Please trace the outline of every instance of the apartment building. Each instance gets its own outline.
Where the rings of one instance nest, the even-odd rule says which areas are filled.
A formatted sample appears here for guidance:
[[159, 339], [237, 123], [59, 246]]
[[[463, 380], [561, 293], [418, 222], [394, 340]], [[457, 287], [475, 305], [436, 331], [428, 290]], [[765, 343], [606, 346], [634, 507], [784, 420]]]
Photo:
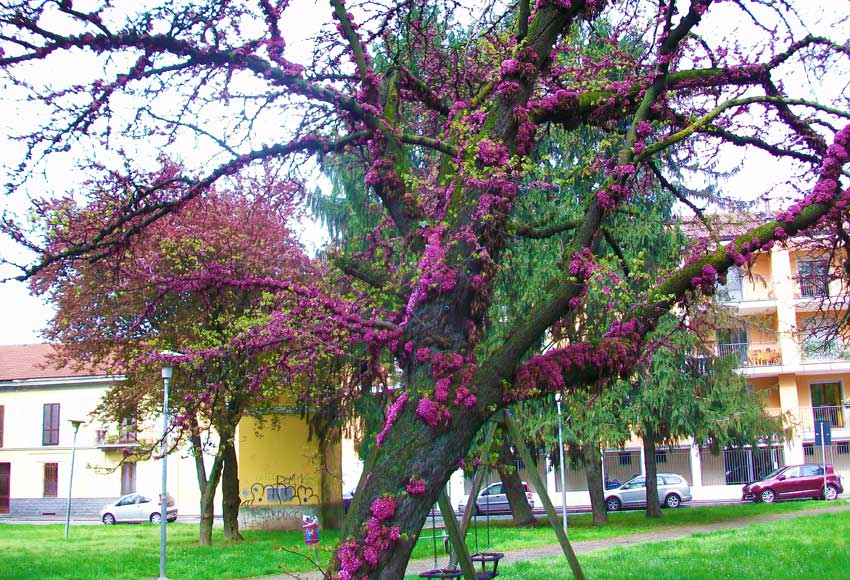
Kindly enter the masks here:
[[[715, 353], [735, 356], [739, 361], [739, 371], [753, 388], [765, 397], [768, 413], [785, 415], [793, 428], [793, 435], [783, 447], [778, 460], [785, 464], [820, 462], [824, 451], [827, 459], [846, 478], [850, 477], [850, 338], [839, 322], [847, 317], [847, 286], [838, 274], [842, 258], [829, 253], [807, 240], [799, 239], [759, 255], [748, 272], [737, 269], [730, 271], [725, 285], [718, 288], [717, 300], [733, 314], [729, 323], [716, 331]], [[814, 446], [817, 422], [825, 422], [831, 429], [831, 444], [823, 450]]]

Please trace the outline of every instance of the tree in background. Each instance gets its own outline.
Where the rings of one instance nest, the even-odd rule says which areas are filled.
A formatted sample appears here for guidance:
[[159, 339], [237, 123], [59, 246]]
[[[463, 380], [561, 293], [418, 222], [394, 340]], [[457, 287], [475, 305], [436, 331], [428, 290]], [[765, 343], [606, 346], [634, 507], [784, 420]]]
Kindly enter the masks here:
[[[46, 268], [34, 280], [37, 291], [47, 295], [59, 307], [45, 337], [60, 344], [63, 357], [95, 364], [119, 364], [127, 379], [110, 390], [99, 410], [105, 419], [118, 422], [156, 416], [161, 412], [159, 371], [164, 358], [156, 354], [167, 349], [181, 351], [181, 356], [164, 360], [177, 364], [179, 375], [171, 392], [171, 408], [178, 410], [172, 422], [173, 449], [187, 439], [193, 446], [201, 495], [200, 544], [211, 543], [215, 493], [221, 480], [224, 529], [226, 539], [240, 540], [238, 525], [239, 498], [238, 465], [235, 447], [236, 428], [246, 411], [285, 395], [298, 396], [291, 384], [296, 376], [311, 376], [316, 361], [303, 346], [296, 332], [271, 336], [249, 331], [277, 316], [291, 298], [285, 289], [262, 281], [266, 278], [305, 284], [319, 274], [294, 238], [291, 228], [294, 192], [267, 182], [244, 182], [237, 193], [211, 190], [187, 202], [184, 208], [151, 225], [103, 259]], [[66, 206], [51, 215], [56, 225], [49, 234], [56, 239], [71, 237], [98, 220], [98, 208], [78, 209]], [[209, 453], [214, 457], [208, 471], [203, 457]], [[309, 310], [293, 315], [302, 318], [314, 316]]]
[[[99, 212], [73, 235], [42, 240], [7, 217], [4, 231], [38, 253], [38, 260], [21, 268], [25, 279], [52, 267], [109, 258], [145, 230], [211, 189], [256, 172], [261, 165], [296, 184], [307, 174], [307, 158], [354, 160], [351, 175], [362, 174], [370, 202], [381, 210], [378, 226], [343, 255], [350, 294], [339, 296], [320, 285], [305, 288], [263, 277], [266, 288], [286, 288], [299, 308], [285, 304], [234, 339], [242, 352], [274, 342], [298, 330], [304, 352], [340, 351], [361, 343], [374, 376], [400, 375], [343, 530], [332, 573], [339, 578], [400, 578], [425, 517], [483, 424], [502, 408], [555, 393], [599, 392], [633, 371], [653, 344], [645, 339], [663, 315], [714, 284], [724, 270], [814, 226], [830, 232], [836, 244], [848, 238], [846, 176], [850, 131], [845, 97], [822, 85], [812, 97], [792, 74], [799, 67], [845, 86], [848, 51], [843, 43], [807, 33], [790, 2], [544, 0], [503, 3], [329, 1], [334, 20], [320, 30], [312, 57], [301, 58], [287, 46], [289, 2], [221, 0], [155, 4], [134, 8], [23, 0], [0, 7], [0, 60], [10, 97], [22, 96], [17, 106], [37, 112], [31, 127], [23, 114], [13, 119], [24, 153], [7, 165], [11, 190], [24, 191], [36, 171], [69, 153], [80, 159], [79, 174], [100, 177], [91, 188], [60, 183]], [[720, 248], [697, 240], [679, 265], [644, 285], [611, 285], [616, 310], [611, 325], [537, 354], [551, 332], [581, 318], [592, 278], [617, 275], [599, 249], [620, 244], [608, 226], [616, 219], [644, 222], [641, 201], [665, 187], [701, 218], [705, 199], [686, 184], [713, 182], [722, 172], [723, 156], [735, 148], [778, 156], [793, 170], [796, 202]], [[513, 276], [504, 259], [514, 237], [536, 240], [553, 259], [544, 283], [528, 288], [528, 307], [505, 311], [493, 292], [503, 276]], [[533, 155], [546, 148], [556, 127], [568, 132], [599, 131], [606, 146], [552, 158]], [[546, 181], [551, 164], [572, 164], [592, 186], [586, 190]], [[58, 191], [32, 211], [48, 232], [59, 224], [48, 221], [64, 198]], [[74, 78], [39, 82], [36, 72], [62, 68]], [[166, 152], [184, 164], [155, 163], [152, 153]], [[292, 312], [310, 312], [316, 321], [301, 327]], [[560, 211], [566, 203], [580, 209], [577, 218]], [[378, 299], [391, 292], [399, 306]], [[120, 195], [106, 183], [125, 183]], [[588, 50], [602, 41], [610, 52]]]
[[661, 517], [657, 483], [657, 444], [674, 445], [689, 438], [717, 449], [736, 444], [741, 445], [784, 439], [783, 418], [767, 416], [762, 400], [748, 389], [745, 378], [736, 372], [737, 361], [734, 356], [720, 357], [696, 357], [704, 348], [700, 341], [700, 332], [678, 326], [675, 321], [666, 319], [655, 333], [661, 345], [650, 350], [653, 355], [644, 363], [637, 366], [635, 373], [624, 388], [628, 394], [621, 420], [630, 426], [642, 440], [644, 449], [648, 517]]

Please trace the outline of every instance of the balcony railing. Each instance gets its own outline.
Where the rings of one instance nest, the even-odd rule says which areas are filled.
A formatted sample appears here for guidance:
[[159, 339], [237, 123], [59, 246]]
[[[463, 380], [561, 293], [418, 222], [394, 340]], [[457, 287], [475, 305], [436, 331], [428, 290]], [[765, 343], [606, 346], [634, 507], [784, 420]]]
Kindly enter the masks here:
[[774, 283], [771, 276], [756, 276], [752, 278], [738, 279], [731, 280], [724, 285], [717, 285], [715, 288], [715, 295], [718, 301], [723, 302], [742, 302], [771, 300], [775, 299], [774, 288]]
[[849, 424], [850, 416], [850, 405], [837, 405], [833, 406], [800, 407], [800, 412], [801, 430], [805, 433], [814, 433], [816, 421], [825, 421], [830, 424], [831, 428], [843, 428]]
[[736, 357], [741, 367], [757, 367], [782, 365], [782, 358], [778, 343], [768, 342], [750, 342], [743, 343], [717, 344], [716, 351], [718, 356], [727, 356], [731, 355]]

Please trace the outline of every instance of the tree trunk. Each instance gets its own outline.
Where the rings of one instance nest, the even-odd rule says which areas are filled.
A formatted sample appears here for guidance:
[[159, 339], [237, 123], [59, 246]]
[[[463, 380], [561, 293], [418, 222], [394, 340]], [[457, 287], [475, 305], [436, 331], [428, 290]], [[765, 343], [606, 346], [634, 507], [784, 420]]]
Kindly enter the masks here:
[[233, 441], [221, 442], [223, 457], [222, 496], [222, 511], [224, 536], [227, 541], [237, 542], [243, 539], [239, 531], [238, 518], [240, 504], [238, 470], [238, 462]]
[[585, 467], [586, 477], [591, 502], [592, 514], [592, 522], [594, 526], [603, 525], [608, 524], [607, 510], [605, 504], [605, 492], [601, 464], [601, 459], [597, 445], [589, 443], [584, 443], [581, 448], [583, 463]]
[[[351, 547], [357, 557], [335, 565], [368, 580], [396, 580], [403, 577], [414, 544], [431, 509], [449, 478], [466, 455], [476, 433], [487, 418], [480, 412], [458, 413], [451, 421], [450, 427], [430, 426], [417, 415], [414, 404], [407, 404], [387, 433], [380, 448], [374, 448], [375, 456], [369, 458], [355, 498], [344, 521], [340, 537], [352, 539], [345, 545]], [[394, 538], [370, 554], [377, 554], [377, 560], [370, 563], [362, 556], [371, 548], [364, 524], [371, 520], [378, 527], [387, 528], [379, 535]], [[403, 492], [412, 478], [424, 482], [424, 492], [411, 494]], [[389, 490], [394, 509], [380, 510], [378, 500]], [[351, 568], [351, 561], [362, 563], [356, 569]]]
[[655, 433], [648, 432], [643, 435], [644, 450], [645, 458], [646, 490], [647, 504], [646, 513], [647, 517], [654, 518], [661, 518], [661, 511], [658, 498], [657, 479], [656, 448]]
[[[509, 438], [503, 435], [498, 449], [499, 457], [498, 471], [511, 509], [514, 525], [519, 526], [534, 525], [537, 521], [533, 513], [524, 489], [520, 475], [516, 467], [516, 455], [511, 447]], [[546, 490], [534, 490], [538, 493], [546, 493]], [[526, 466], [527, 469], [532, 469], [536, 466]]]
[[194, 435], [190, 438], [193, 446], [193, 452], [200, 495], [199, 545], [212, 545], [212, 532], [214, 520], [214, 496], [220, 481], [222, 469], [222, 458], [220, 453], [216, 455], [208, 479], [203, 458], [202, 446], [200, 436]]

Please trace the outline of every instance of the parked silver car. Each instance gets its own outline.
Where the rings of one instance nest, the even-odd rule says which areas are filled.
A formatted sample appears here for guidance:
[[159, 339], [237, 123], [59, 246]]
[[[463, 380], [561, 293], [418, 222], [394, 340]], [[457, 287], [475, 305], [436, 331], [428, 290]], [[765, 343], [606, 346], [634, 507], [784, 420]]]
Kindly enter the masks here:
[[[100, 511], [100, 519], [104, 525], [111, 525], [117, 523], [128, 523], [149, 522], [157, 524], [161, 522], [161, 508], [158, 494], [156, 501], [137, 493], [130, 493], [107, 505]], [[170, 493], [167, 496], [167, 521], [172, 522], [176, 520], [178, 515], [178, 510]]]
[[[644, 476], [637, 476], [617, 488], [606, 491], [605, 498], [606, 507], [610, 511], [615, 511], [625, 508], [637, 508], [646, 506], [646, 481]], [[689, 503], [692, 499], [690, 487], [686, 480], [678, 474], [661, 473], [657, 475], [657, 486], [660, 506], [676, 508], [685, 503]]]
[[[475, 514], [511, 513], [510, 507], [507, 496], [503, 489], [501, 481], [489, 485], [480, 492], [476, 502]], [[530, 507], [534, 509], [536, 501], [539, 503], [539, 497], [532, 493], [527, 483], [522, 482]], [[469, 498], [465, 497], [460, 500], [458, 507], [458, 511], [463, 513]]]

